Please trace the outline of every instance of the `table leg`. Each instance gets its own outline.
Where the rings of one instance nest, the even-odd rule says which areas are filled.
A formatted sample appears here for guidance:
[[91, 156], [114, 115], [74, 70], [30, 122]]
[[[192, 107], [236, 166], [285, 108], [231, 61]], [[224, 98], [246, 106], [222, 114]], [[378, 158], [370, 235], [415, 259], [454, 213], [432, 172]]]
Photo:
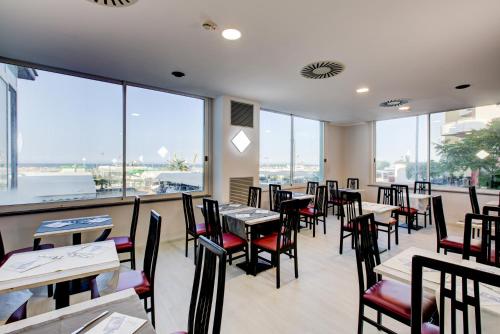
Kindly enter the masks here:
[[80, 245], [81, 243], [81, 233], [74, 233], [73, 236], [73, 245]]
[[41, 238], [35, 238], [34, 241], [33, 249], [34, 251], [39, 250], [40, 242], [41, 242]]
[[56, 309], [64, 308], [65, 307], [69, 306], [70, 303], [69, 298], [69, 288], [70, 282], [68, 281], [63, 281], [65, 282], [60, 282], [56, 284], [56, 288], [54, 297], [55, 299]]
[[254, 227], [256, 226], [249, 226], [251, 239], [249, 242], [249, 247], [250, 257], [249, 266], [252, 266], [254, 259], [256, 262], [256, 269], [254, 273], [253, 271], [253, 267], [249, 270], [247, 271], [247, 268], [245, 262], [236, 264], [236, 266], [250, 273], [255, 276], [259, 273], [267, 270], [273, 267], [272, 266], [271, 264], [259, 258], [258, 253], [259, 252], [255, 252], [256, 259], [252, 258], [254, 257], [253, 252], [254, 252], [253, 247], [251, 240], [253, 240], [258, 237], [257, 236], [257, 232], [255, 228]]

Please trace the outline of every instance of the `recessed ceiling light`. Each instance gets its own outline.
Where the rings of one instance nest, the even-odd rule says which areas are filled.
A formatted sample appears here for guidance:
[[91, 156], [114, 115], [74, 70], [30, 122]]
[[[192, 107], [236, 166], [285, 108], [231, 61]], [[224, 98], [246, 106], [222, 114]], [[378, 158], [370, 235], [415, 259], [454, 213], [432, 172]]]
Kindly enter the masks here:
[[402, 106], [398, 108], [400, 111], [408, 111], [410, 110], [410, 106]]
[[462, 84], [457, 86], [456, 85], [455, 89], [459, 90], [468, 88], [472, 85], [468, 84]]
[[241, 38], [241, 33], [239, 30], [235, 29], [226, 29], [222, 31], [222, 35], [225, 39], [230, 40], [236, 40], [240, 38]]
[[358, 89], [355, 91], [358, 93], [365, 93], [369, 92], [369, 88], [367, 87], [363, 87]]
[[175, 71], [171, 73], [174, 77], [180, 78], [185, 76], [185, 73], [179, 71]]

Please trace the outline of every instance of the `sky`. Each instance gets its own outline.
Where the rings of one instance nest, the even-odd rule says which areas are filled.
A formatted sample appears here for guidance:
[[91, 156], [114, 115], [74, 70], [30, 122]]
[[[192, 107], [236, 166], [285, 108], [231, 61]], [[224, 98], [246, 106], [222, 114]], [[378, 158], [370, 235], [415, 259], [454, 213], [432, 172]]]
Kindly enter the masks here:
[[[38, 74], [35, 81], [18, 80], [18, 103], [19, 163], [103, 163], [108, 164], [122, 159], [122, 86], [108, 83], [37, 70]], [[146, 163], [161, 163], [175, 156], [192, 162], [196, 155], [198, 164], [203, 158], [204, 100], [132, 87], [127, 87], [127, 161], [140, 160]]]

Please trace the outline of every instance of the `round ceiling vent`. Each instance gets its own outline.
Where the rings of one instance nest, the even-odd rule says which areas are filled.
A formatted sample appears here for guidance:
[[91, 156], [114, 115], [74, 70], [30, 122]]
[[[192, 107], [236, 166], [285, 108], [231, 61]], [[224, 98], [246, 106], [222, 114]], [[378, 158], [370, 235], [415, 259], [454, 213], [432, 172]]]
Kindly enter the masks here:
[[98, 4], [109, 7], [126, 7], [134, 4], [139, 0], [87, 0], [90, 2]]
[[306, 78], [313, 79], [324, 79], [332, 77], [337, 75], [341, 73], [344, 69], [344, 65], [338, 62], [330, 61], [319, 61], [307, 65], [301, 69], [301, 75]]
[[380, 103], [380, 107], [399, 107], [408, 103], [409, 103], [409, 100], [407, 99], [393, 99]]

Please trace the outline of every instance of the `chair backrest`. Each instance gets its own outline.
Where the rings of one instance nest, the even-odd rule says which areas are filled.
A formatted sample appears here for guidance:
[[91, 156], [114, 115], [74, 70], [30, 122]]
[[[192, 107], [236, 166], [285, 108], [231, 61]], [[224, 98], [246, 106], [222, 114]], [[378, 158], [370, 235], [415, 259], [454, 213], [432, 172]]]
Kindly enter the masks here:
[[444, 215], [442, 200], [442, 196], [437, 196], [432, 198], [433, 211], [435, 224], [436, 228], [437, 239], [438, 247], [441, 240], [447, 237], [447, 230], [446, 223]]
[[311, 195], [315, 195], [316, 191], [316, 189], [319, 185], [319, 182], [311, 181], [309, 181], [307, 182], [306, 193]]
[[500, 217], [498, 216], [488, 215], [491, 210], [484, 210], [485, 214], [478, 214], [468, 213], [465, 217], [465, 221], [463, 243], [464, 241], [463, 259], [469, 259], [471, 255], [471, 249], [470, 251], [472, 228], [473, 221], [481, 221], [482, 228], [481, 229], [481, 251], [476, 257], [476, 261], [485, 264], [500, 267], [500, 238], [495, 238], [495, 231], [500, 231]]
[[262, 190], [260, 187], [256, 187], [251, 186], [249, 189], [247, 204], [247, 206], [258, 208], [262, 207], [261, 206], [261, 194]]
[[[375, 220], [374, 213], [357, 216], [353, 221], [353, 235], [355, 247], [358, 276], [358, 281], [360, 293], [360, 296], [364, 294], [365, 290], [373, 285], [380, 280], [379, 276], [374, 271], [375, 266], [380, 264], [379, 250], [377, 240]], [[366, 286], [365, 283], [365, 277], [366, 279]]]
[[293, 246], [297, 239], [297, 231], [300, 219], [299, 209], [305, 205], [307, 207], [308, 200], [289, 199], [281, 202], [280, 209], [280, 229], [278, 230], [277, 247], [278, 252], [282, 249], [288, 249]]
[[328, 197], [327, 199], [327, 187], [325, 186], [317, 186], [315, 192], [314, 207], [317, 213], [321, 215], [326, 213]]
[[414, 193], [422, 194], [426, 194], [431, 195], [431, 182], [425, 181], [415, 181], [414, 184]]
[[359, 189], [359, 178], [347, 178], [347, 188], [354, 189]]
[[338, 181], [336, 180], [328, 180], [327, 179], [326, 184], [328, 191], [328, 200], [333, 200], [339, 198], [340, 198], [339, 188], [338, 185]]
[[[450, 332], [453, 334], [457, 333], [457, 322], [462, 321], [460, 333], [470, 333], [469, 312], [470, 308], [474, 308], [474, 313], [475, 333], [481, 333], [481, 318], [480, 305], [479, 282], [500, 288], [500, 277], [492, 273], [471, 268], [448, 262], [426, 257], [415, 255], [412, 259], [411, 282], [411, 334], [422, 334], [422, 321], [423, 273], [425, 268], [440, 272], [439, 305], [439, 321], [440, 333]], [[445, 331], [445, 326], [447, 319], [451, 319], [451, 328]], [[448, 299], [450, 300], [449, 307], [444, 303]], [[469, 289], [469, 282], [472, 286]], [[446, 314], [449, 310], [450, 315]]]
[[341, 192], [341, 197], [343, 204], [341, 207], [341, 223], [344, 224], [350, 223], [358, 216], [362, 215], [361, 193], [357, 192]]
[[196, 224], [194, 212], [192, 199], [192, 195], [188, 193], [182, 193], [184, 216], [186, 230], [191, 232], [192, 234], [196, 234]]
[[151, 212], [150, 221], [146, 244], [143, 266], [143, 270], [145, 275], [150, 283], [153, 288], [154, 286], [154, 282], [156, 265], [159, 247], [160, 236], [161, 230], [161, 224], [162, 218], [156, 211], [152, 210]]
[[383, 186], [379, 187], [378, 188], [377, 203], [385, 204], [390, 205], [394, 205], [395, 200], [396, 196], [396, 192], [395, 188], [389, 187], [381, 187]]
[[222, 229], [219, 212], [219, 208], [218, 201], [206, 198], [203, 198], [203, 209], [205, 224], [206, 231], [208, 238], [223, 248], [223, 238]]
[[278, 190], [275, 195], [275, 201], [273, 207], [275, 212], [280, 212], [281, 208], [281, 202], [292, 199], [292, 191]]
[[141, 201], [139, 196], [135, 196], [134, 201], [131, 224], [130, 231], [130, 238], [133, 244], [135, 244], [136, 231], [137, 229], [140, 206]]
[[279, 190], [281, 190], [281, 185], [277, 184], [269, 184], [269, 207], [271, 211], [277, 211], [275, 207], [274, 208], [276, 192]]
[[5, 250], [3, 242], [3, 240], [1, 232], [0, 233], [0, 262], [2, 261], [5, 256]]
[[[195, 272], [190, 305], [188, 321], [188, 334], [207, 334], [212, 326], [212, 334], [220, 334], [223, 307], [225, 284], [226, 262], [226, 251], [218, 245], [204, 236], [200, 236], [197, 258], [199, 259], [196, 264]], [[212, 316], [212, 306], [214, 305], [215, 309]], [[210, 325], [210, 319], [214, 319], [211, 327]], [[213, 303], [214, 293], [215, 288], [215, 303]]]
[[396, 195], [395, 199], [395, 203], [394, 205], [398, 206], [403, 209], [409, 208], [410, 207], [409, 196], [409, 189], [408, 185], [398, 184], [391, 184], [391, 187], [395, 189], [396, 191], [395, 195]]
[[477, 196], [476, 190], [475, 186], [469, 186], [469, 196], [471, 204], [472, 209], [472, 213], [477, 214], [481, 214]]

